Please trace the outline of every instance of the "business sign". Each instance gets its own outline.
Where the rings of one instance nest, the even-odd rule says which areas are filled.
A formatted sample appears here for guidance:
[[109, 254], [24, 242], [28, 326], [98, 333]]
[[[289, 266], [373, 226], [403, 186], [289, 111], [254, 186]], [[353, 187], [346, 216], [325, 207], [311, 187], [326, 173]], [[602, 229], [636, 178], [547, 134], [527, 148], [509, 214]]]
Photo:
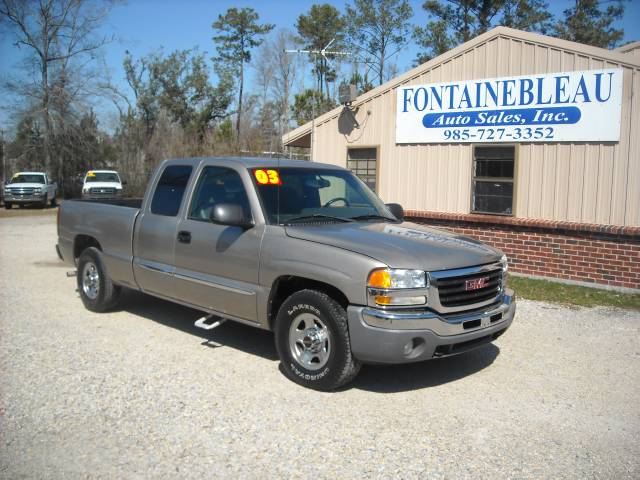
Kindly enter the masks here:
[[623, 74], [621, 69], [606, 69], [511, 77], [397, 87], [396, 143], [463, 143], [518, 142], [611, 141], [619, 141]]

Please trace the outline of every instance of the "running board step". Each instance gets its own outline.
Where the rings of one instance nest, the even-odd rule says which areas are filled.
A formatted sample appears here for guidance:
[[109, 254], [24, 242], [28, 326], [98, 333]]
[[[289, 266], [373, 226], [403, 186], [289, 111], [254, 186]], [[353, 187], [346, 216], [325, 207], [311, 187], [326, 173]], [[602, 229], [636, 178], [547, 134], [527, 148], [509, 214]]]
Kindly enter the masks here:
[[194, 324], [195, 327], [206, 330], [211, 330], [221, 325], [226, 322], [226, 320], [216, 315], [211, 315], [205, 316], [198, 319]]

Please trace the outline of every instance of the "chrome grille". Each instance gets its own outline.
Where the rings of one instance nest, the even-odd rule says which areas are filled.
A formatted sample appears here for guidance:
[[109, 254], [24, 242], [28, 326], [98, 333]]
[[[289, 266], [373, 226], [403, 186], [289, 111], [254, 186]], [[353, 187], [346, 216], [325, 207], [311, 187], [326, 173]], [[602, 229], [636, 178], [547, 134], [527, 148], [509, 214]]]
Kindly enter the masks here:
[[[472, 305], [493, 300], [501, 293], [502, 287], [502, 268], [496, 268], [489, 270], [476, 272], [464, 275], [437, 278], [434, 283], [438, 290], [440, 304], [445, 307], [458, 307]], [[484, 279], [484, 283], [477, 287], [478, 283]]]
[[34, 187], [12, 187], [8, 190], [10, 191], [12, 195], [33, 195], [34, 191]]

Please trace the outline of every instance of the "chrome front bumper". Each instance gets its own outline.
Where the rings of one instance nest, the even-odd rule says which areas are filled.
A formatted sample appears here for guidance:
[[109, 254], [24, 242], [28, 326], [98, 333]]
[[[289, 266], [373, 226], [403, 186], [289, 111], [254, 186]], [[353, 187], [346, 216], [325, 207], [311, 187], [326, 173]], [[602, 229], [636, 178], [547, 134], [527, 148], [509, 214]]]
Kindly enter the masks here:
[[505, 294], [502, 303], [483, 310], [476, 311], [469, 313], [441, 315], [431, 311], [409, 312], [383, 310], [365, 307], [361, 312], [364, 322], [369, 326], [386, 329], [411, 330], [428, 329], [441, 336], [455, 335], [487, 327], [493, 324], [505, 321], [508, 316], [510, 310], [515, 310], [515, 299], [512, 289], [510, 293]]
[[47, 194], [46, 193], [42, 194], [20, 195], [7, 194], [4, 198], [4, 202], [15, 203], [26, 203], [43, 202], [47, 200]]
[[502, 302], [496, 306], [467, 313], [442, 315], [431, 311], [414, 312], [381, 310], [367, 307], [351, 306], [347, 309], [352, 352], [355, 357], [366, 363], [404, 363], [418, 361], [460, 353], [492, 341], [504, 332], [511, 324], [515, 314], [516, 304], [514, 291], [506, 288]]
[[85, 200], [102, 200], [117, 199], [122, 198], [122, 192], [116, 192], [112, 194], [92, 193], [82, 193], [81, 198]]

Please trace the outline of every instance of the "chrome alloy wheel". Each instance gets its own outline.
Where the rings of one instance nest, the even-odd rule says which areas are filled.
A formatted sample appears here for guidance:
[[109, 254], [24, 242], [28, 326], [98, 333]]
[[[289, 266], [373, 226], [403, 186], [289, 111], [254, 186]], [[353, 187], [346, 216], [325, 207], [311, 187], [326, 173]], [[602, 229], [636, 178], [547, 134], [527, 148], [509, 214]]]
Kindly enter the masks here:
[[84, 266], [82, 273], [82, 287], [85, 294], [89, 299], [94, 300], [96, 299], [99, 293], [100, 281], [99, 277], [99, 273], [95, 265], [91, 262], [87, 262]]
[[331, 351], [331, 342], [329, 332], [325, 324], [316, 315], [309, 313], [302, 313], [293, 319], [289, 332], [289, 344], [292, 356], [301, 366], [309, 370], [317, 370], [323, 367], [328, 361]]

